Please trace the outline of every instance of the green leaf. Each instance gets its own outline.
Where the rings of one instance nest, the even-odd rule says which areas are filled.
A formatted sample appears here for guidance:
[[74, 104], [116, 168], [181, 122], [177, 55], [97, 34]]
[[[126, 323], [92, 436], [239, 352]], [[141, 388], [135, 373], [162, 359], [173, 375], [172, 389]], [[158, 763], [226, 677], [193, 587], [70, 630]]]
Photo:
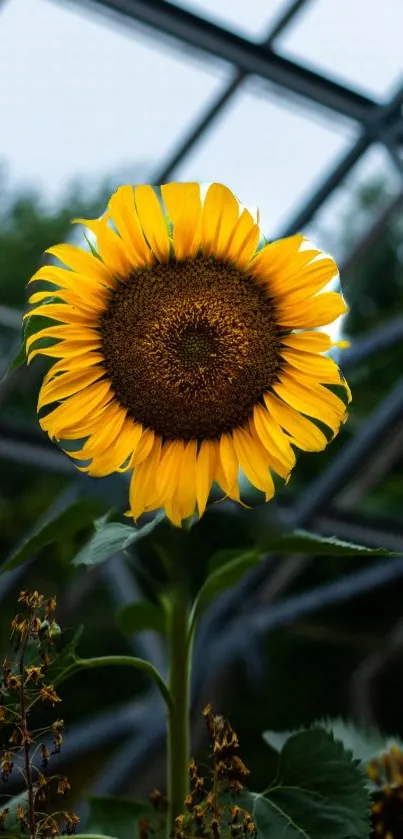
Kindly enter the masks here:
[[365, 728], [356, 726], [352, 721], [345, 721], [340, 718], [338, 719], [329, 719], [319, 722], [327, 731], [331, 731], [336, 739], [341, 741], [346, 749], [352, 753], [353, 757], [365, 763], [369, 761], [381, 752], [386, 751], [389, 747], [390, 739], [384, 735], [378, 730], [373, 728]]
[[61, 541], [66, 537], [70, 537], [92, 523], [94, 518], [99, 512], [99, 503], [88, 499], [82, 499], [74, 503], [66, 509], [57, 513], [46, 521], [39, 529], [35, 529], [12, 553], [0, 568], [0, 572], [8, 571], [21, 564], [40, 550], [53, 543]]
[[117, 837], [113, 837], [102, 834], [87, 833], [85, 834], [79, 833], [81, 834], [74, 833], [74, 839], [117, 839]]
[[25, 362], [26, 356], [25, 345], [21, 344], [19, 349], [12, 360], [2, 378], [0, 381], [0, 384], [4, 382], [12, 372], [22, 366]]
[[233, 550], [222, 550], [213, 555], [209, 564], [210, 572], [199, 591], [193, 606], [191, 618], [191, 630], [194, 628], [196, 621], [204, 609], [213, 598], [226, 589], [233, 586], [242, 579], [245, 573], [260, 563], [263, 553], [255, 549], [242, 551], [231, 549]]
[[295, 553], [305, 555], [342, 556], [394, 556], [399, 556], [400, 554], [391, 552], [383, 548], [370, 548], [340, 540], [335, 537], [327, 537], [301, 530], [279, 532], [275, 531], [266, 535], [259, 543], [261, 550], [283, 554]]
[[166, 617], [164, 611], [157, 605], [149, 601], [138, 601], [127, 605], [120, 609], [116, 616], [117, 625], [123, 634], [130, 635], [146, 630], [154, 630], [163, 634], [166, 632]]
[[139, 821], [144, 818], [149, 818], [155, 815], [155, 810], [146, 802], [136, 801], [110, 796], [112, 797], [90, 797], [89, 802], [90, 809], [86, 829], [87, 833], [103, 833], [121, 839], [132, 839], [139, 834]]
[[209, 565], [210, 572], [204, 584], [204, 598], [208, 599], [225, 589], [236, 584], [243, 577], [246, 572], [260, 563], [263, 553], [256, 549], [242, 551], [232, 550], [225, 550], [217, 552], [211, 559]]
[[[346, 749], [351, 752], [354, 758], [363, 762], [367, 762], [381, 752], [388, 748], [392, 741], [376, 729], [366, 729], [357, 727], [352, 721], [346, 721], [339, 718], [333, 719], [323, 719], [318, 720], [317, 724], [333, 735], [335, 739], [341, 741]], [[273, 750], [280, 752], [286, 742], [292, 735], [297, 733], [297, 731], [285, 731], [281, 732], [273, 731], [265, 731], [262, 736], [264, 740]], [[398, 746], [398, 740], [393, 738], [393, 742]]]
[[120, 552], [125, 551], [128, 547], [151, 533], [164, 518], [164, 514], [161, 510], [152, 521], [140, 528], [116, 522], [107, 522], [104, 517], [94, 522], [95, 532], [89, 541], [79, 552], [73, 560], [73, 565], [85, 565], [90, 566], [100, 564]]
[[333, 734], [320, 727], [316, 726], [311, 729], [291, 735], [285, 743], [279, 756], [276, 781], [261, 794], [246, 793], [242, 798], [241, 806], [251, 811], [261, 837], [286, 835], [288, 839], [367, 839], [370, 828], [370, 800], [364, 776], [358, 761], [354, 760], [341, 742], [334, 739]]
[[345, 747], [352, 753], [354, 758], [366, 763], [389, 750], [393, 746], [397, 746], [401, 751], [403, 748], [403, 740], [397, 736], [386, 735], [377, 729], [372, 727], [364, 727], [358, 726], [351, 721], [345, 721], [340, 718], [320, 720], [320, 723], [325, 729], [332, 732], [335, 738], [342, 741]]
[[[48, 318], [36, 315], [33, 315], [26, 318], [22, 323], [22, 337], [20, 347], [9, 366], [2, 380], [3, 381], [15, 370], [22, 366], [26, 361], [26, 341], [31, 335], [48, 327], [55, 325], [55, 321]], [[60, 298], [56, 296], [52, 296], [45, 302], [50, 303], [60, 302]], [[44, 341], [48, 341], [48, 339], [43, 339]], [[48, 342], [53, 344], [53, 341]]]
[[283, 731], [279, 732], [270, 730], [266, 730], [262, 735], [263, 739], [267, 745], [275, 751], [280, 752], [289, 738], [299, 731]]

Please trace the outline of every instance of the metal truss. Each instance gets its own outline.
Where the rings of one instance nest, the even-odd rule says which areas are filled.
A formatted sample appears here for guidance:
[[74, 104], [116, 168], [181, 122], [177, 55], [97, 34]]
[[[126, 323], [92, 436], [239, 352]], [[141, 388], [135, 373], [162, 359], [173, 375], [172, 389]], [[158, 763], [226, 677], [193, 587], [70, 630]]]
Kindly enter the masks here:
[[248, 76], [257, 76], [271, 83], [274, 89], [289, 97], [294, 96], [310, 105], [321, 109], [336, 118], [344, 117], [357, 123], [360, 130], [359, 137], [282, 231], [282, 235], [288, 235], [306, 226], [333, 191], [341, 183], [372, 144], [382, 142], [403, 179], [402, 164], [397, 150], [403, 139], [403, 86], [388, 103], [382, 104], [350, 88], [294, 62], [275, 52], [272, 46], [279, 34], [283, 32], [307, 0], [295, 0], [281, 13], [277, 23], [262, 43], [254, 43], [226, 29], [165, 0], [90, 0], [88, 5], [132, 23], [145, 25], [160, 35], [171, 38], [197, 51], [231, 63], [235, 71], [233, 78], [213, 103], [188, 130], [178, 147], [153, 176], [153, 183], [160, 183], [171, 177], [190, 151], [216, 119]]

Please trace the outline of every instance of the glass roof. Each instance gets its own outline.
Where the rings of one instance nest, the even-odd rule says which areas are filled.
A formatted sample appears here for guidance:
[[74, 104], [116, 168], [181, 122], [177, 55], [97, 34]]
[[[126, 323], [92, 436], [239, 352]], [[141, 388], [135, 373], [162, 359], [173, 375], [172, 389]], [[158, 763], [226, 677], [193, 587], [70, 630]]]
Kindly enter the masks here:
[[279, 0], [268, 0], [264, 2], [260, 0], [230, 0], [182, 0], [174, 4], [210, 20], [219, 25], [227, 28], [253, 40], [263, 40], [270, 25], [275, 21], [283, 5]]
[[180, 180], [195, 179], [207, 182], [219, 179], [233, 188], [241, 201], [248, 206], [255, 203], [259, 206], [263, 228], [270, 237], [283, 227], [288, 214], [296, 210], [306, 193], [310, 193], [314, 188], [316, 181], [322, 177], [335, 160], [352, 143], [352, 129], [342, 125], [335, 131], [333, 125], [315, 120], [305, 112], [262, 96], [249, 85], [240, 89], [233, 99], [220, 120], [177, 170]]
[[192, 121], [222, 84], [226, 73], [225, 65], [219, 62], [200, 62], [192, 55], [167, 49], [159, 40], [149, 39], [121, 26], [112, 26], [110, 20], [102, 15], [79, 15], [74, 4], [61, 6], [51, 0], [16, 0], [6, 6], [1, 16], [0, 39], [0, 70], [9, 83], [0, 86], [0, 104], [3, 117], [0, 156], [8, 165], [11, 179], [40, 186], [49, 198], [55, 197], [71, 178], [104, 179], [116, 173], [117, 179], [142, 180], [150, 170], [154, 171], [181, 135], [185, 124]]
[[[400, 189], [401, 185], [400, 178], [396, 178], [396, 170], [389, 155], [383, 146], [379, 144], [371, 147], [356, 165], [350, 174], [330, 196], [307, 229], [307, 234], [326, 250], [331, 251], [338, 260], [343, 260], [368, 229], [376, 220], [383, 208]], [[375, 202], [368, 201], [365, 209], [351, 218], [352, 196], [362, 191], [364, 187], [369, 191], [376, 185], [380, 185], [380, 192], [379, 199]], [[348, 217], [348, 228], [350, 241], [347, 245], [346, 227]], [[344, 229], [343, 241], [339, 238], [340, 228]]]
[[398, 0], [383, 0], [382, 4], [361, 0], [315, 0], [307, 3], [306, 8], [287, 28], [276, 42], [276, 49], [281, 50], [289, 57], [302, 62], [314, 69], [328, 74], [375, 97], [383, 97], [391, 94], [394, 87], [401, 81], [403, 68], [402, 53], [403, 3]]

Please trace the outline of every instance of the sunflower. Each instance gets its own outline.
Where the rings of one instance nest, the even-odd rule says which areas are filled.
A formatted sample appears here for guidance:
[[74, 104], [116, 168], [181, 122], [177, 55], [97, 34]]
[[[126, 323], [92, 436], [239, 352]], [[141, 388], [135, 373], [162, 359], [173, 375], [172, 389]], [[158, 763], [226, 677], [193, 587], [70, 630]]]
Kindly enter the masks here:
[[26, 340], [28, 363], [39, 354], [54, 360], [42, 383], [38, 404], [41, 427], [66, 450], [69, 441], [82, 441], [80, 450], [67, 451], [89, 475], [101, 477], [117, 471], [131, 471], [130, 512], [136, 521], [143, 512], [163, 508], [172, 522], [178, 526], [196, 511], [202, 516], [214, 481], [227, 497], [239, 502], [239, 470], [269, 500], [274, 494], [273, 472], [286, 481], [295, 463], [294, 447], [307, 451], [324, 450], [330, 436], [336, 434], [347, 416], [344, 401], [325, 385], [347, 385], [334, 361], [322, 354], [332, 347], [329, 335], [316, 329], [333, 321], [347, 309], [336, 291], [319, 292], [338, 274], [334, 260], [311, 245], [301, 234], [263, 245], [258, 223], [225, 186], [213, 183], [203, 198], [197, 183], [172, 183], [161, 186], [161, 200], [152, 186], [121, 186], [109, 201], [106, 213], [97, 220], [76, 219], [93, 233], [97, 244], [87, 251], [71, 244], [60, 244], [46, 251], [67, 267], [46, 264], [30, 280], [47, 284], [46, 289], [35, 292], [28, 301], [35, 306], [25, 316], [43, 316], [45, 325]]

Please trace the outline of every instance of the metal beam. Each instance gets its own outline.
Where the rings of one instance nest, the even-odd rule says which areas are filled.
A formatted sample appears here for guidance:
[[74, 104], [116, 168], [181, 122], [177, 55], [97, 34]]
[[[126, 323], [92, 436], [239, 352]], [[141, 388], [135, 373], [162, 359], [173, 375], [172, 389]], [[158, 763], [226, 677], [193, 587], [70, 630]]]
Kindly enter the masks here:
[[338, 162], [335, 168], [316, 189], [296, 214], [281, 231], [281, 236], [286, 236], [302, 229], [310, 222], [317, 211], [330, 195], [340, 184], [350, 172], [354, 166], [369, 148], [373, 141], [388, 142], [392, 128], [394, 134], [402, 124], [401, 110], [403, 103], [403, 85], [386, 105], [378, 107], [372, 115], [372, 119], [363, 129], [358, 139]]
[[[177, 148], [151, 179], [153, 183], [162, 184], [170, 178], [177, 167], [191, 151], [198, 141], [212, 125], [215, 119], [231, 101], [248, 75], [243, 70], [237, 69], [234, 74], [232, 79], [194, 123], [183, 137]], [[265, 48], [269, 48], [292, 20], [310, 0], [293, 0], [279, 18], [262, 43]]]
[[218, 25], [164, 0], [91, 0], [93, 5], [126, 17], [131, 20], [149, 26], [164, 35], [178, 39], [194, 49], [228, 62], [248, 74], [257, 75], [290, 92], [356, 121], [364, 123], [371, 119], [379, 107], [377, 102], [348, 87], [314, 72], [278, 54], [261, 44], [254, 43]]

